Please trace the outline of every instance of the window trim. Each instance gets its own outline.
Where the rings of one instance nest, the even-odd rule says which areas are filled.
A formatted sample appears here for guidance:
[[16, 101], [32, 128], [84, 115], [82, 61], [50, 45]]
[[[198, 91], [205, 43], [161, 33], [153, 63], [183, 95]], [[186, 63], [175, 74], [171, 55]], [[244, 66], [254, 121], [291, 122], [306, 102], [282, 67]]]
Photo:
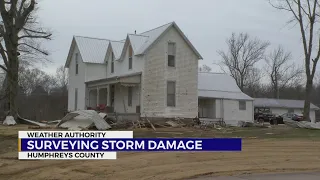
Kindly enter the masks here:
[[[167, 86], [166, 90], [167, 88], [166, 97], [167, 97], [166, 100], [166, 106], [169, 107], [176, 107], [176, 81], [168, 80], [167, 82]], [[174, 95], [173, 93], [174, 97], [174, 101], [173, 105], [168, 105], [168, 95], [172, 95], [173, 94], [169, 94], [168, 91], [168, 87], [169, 83], [174, 83]]]
[[[167, 45], [167, 66], [173, 68], [177, 67], [176, 66], [176, 43], [174, 42], [169, 41]], [[173, 54], [169, 54], [169, 48], [170, 44], [173, 44], [174, 50]], [[173, 66], [170, 66], [169, 63], [170, 65], [169, 60], [169, 56], [173, 56]]]

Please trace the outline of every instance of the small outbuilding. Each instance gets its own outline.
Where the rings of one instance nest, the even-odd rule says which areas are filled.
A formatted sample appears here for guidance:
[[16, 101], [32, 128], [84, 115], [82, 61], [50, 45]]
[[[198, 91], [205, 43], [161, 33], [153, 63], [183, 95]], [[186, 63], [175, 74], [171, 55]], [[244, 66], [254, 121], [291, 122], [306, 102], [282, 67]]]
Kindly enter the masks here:
[[[262, 108], [269, 108], [272, 113], [278, 115], [282, 115], [286, 113], [290, 113], [303, 114], [304, 104], [304, 100], [295, 100], [279, 99], [259, 98], [255, 98], [254, 101], [254, 105], [255, 109]], [[316, 120], [316, 118], [315, 111], [320, 109], [320, 108], [311, 103], [310, 106], [310, 118], [311, 122], [315, 122]]]
[[252, 122], [254, 121], [253, 100], [254, 99], [243, 93], [237, 85], [235, 80], [230, 76], [224, 73], [215, 73], [199, 72], [198, 77], [198, 92], [199, 118], [218, 119], [222, 120], [228, 125], [237, 126], [239, 121]]

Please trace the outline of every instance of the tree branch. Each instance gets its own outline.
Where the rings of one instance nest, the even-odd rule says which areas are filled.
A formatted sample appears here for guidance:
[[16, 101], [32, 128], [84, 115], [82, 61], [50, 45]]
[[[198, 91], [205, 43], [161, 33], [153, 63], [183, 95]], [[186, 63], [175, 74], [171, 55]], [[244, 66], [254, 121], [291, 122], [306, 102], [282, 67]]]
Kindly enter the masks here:
[[45, 55], [50, 55], [48, 53], [44, 51], [39, 49], [40, 48], [37, 48], [25, 43], [21, 43], [18, 45], [23, 45], [31, 48]]
[[18, 39], [29, 38], [39, 38], [52, 40], [51, 39], [52, 34], [47, 34], [49, 35], [42, 35], [44, 36], [38, 35], [25, 35], [18, 38]]
[[0, 64], [0, 68], [7, 72], [8, 72], [7, 68]]

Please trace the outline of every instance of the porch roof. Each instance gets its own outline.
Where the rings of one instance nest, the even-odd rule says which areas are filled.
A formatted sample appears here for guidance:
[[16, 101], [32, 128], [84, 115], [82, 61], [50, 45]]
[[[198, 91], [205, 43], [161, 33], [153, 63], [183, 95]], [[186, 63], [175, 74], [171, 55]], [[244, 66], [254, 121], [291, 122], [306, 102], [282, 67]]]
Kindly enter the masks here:
[[85, 82], [88, 88], [89, 87], [102, 86], [104, 85], [120, 83], [120, 84], [127, 85], [140, 84], [141, 82], [141, 72], [136, 72], [138, 73], [133, 73], [120, 76], [116, 76], [108, 78], [106, 78], [95, 80]]

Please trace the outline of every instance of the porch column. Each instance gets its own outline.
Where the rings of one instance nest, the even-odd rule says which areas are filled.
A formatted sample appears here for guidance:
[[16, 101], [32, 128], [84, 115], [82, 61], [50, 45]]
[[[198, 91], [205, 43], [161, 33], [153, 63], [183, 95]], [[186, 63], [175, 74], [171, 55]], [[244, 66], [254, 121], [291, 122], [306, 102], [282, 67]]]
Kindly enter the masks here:
[[110, 86], [108, 83], [107, 88], [107, 106], [111, 106], [110, 100], [111, 102], [110, 97]]
[[96, 106], [98, 106], [100, 104], [99, 101], [100, 97], [99, 99], [100, 88], [98, 87], [97, 87], [97, 102]]

